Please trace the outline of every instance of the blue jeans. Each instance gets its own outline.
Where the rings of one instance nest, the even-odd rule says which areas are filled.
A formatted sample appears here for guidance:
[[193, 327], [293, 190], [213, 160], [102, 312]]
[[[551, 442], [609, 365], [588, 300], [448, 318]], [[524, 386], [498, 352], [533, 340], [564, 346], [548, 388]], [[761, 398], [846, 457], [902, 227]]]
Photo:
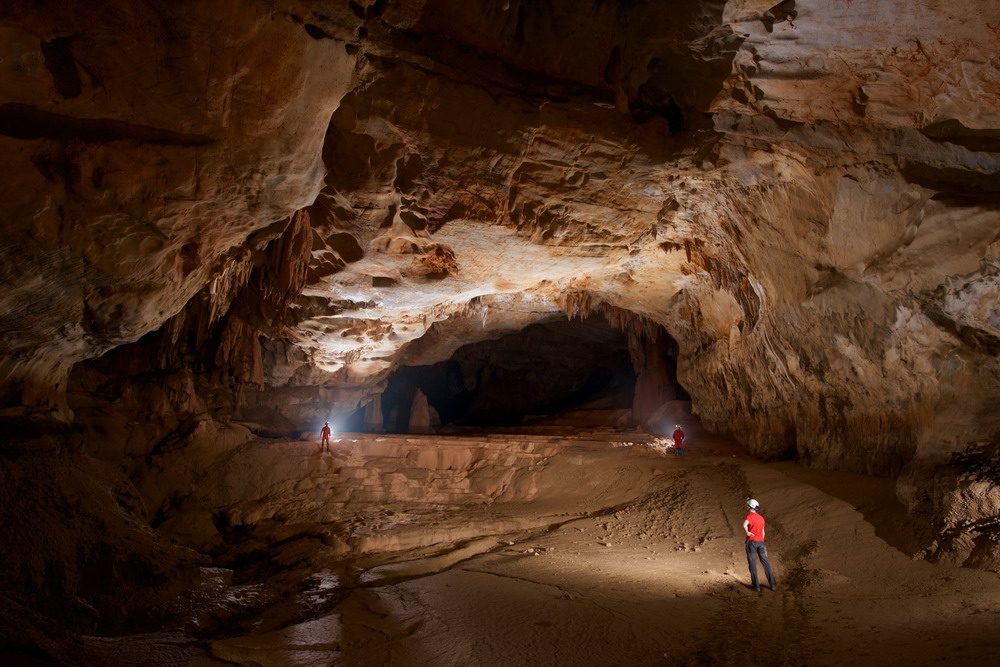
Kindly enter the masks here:
[[755, 589], [759, 588], [759, 584], [757, 568], [757, 562], [758, 555], [769, 584], [771, 588], [775, 588], [777, 584], [768, 561], [765, 542], [761, 541], [748, 540], [746, 543], [746, 552], [751, 578], [752, 585]]

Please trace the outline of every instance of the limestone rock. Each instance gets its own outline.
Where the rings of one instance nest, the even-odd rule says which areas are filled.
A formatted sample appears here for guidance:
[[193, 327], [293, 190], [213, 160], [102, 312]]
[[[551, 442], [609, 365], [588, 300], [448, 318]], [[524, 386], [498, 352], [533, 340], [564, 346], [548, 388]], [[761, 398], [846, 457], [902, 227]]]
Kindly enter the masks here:
[[342, 41], [310, 35], [297, 15], [257, 2], [194, 7], [110, 4], [68, 3], [58, 11], [19, 2], [0, 15], [3, 64], [0, 79], [7, 100], [0, 108], [0, 146], [7, 157], [3, 179], [2, 311], [6, 334], [0, 344], [0, 372], [4, 404], [62, 408], [67, 373], [73, 364], [156, 330], [225, 269], [225, 254], [255, 230], [286, 217], [315, 200], [322, 175], [320, 149], [330, 116], [349, 87], [353, 61]]
[[[940, 465], [1000, 431], [1000, 329], [995, 298], [1000, 279], [1000, 87], [996, 3], [817, 3], [693, 0], [578, 3], [403, 0], [396, 2], [229, 2], [218, 3], [65, 3], [60, 11], [24, 1], [0, 12], [0, 148], [4, 153], [0, 249], [0, 416], [69, 419], [67, 387], [81, 437], [102, 460], [180, 460], [200, 428], [286, 438], [383, 403], [393, 370], [444, 363], [468, 343], [506, 347], [502, 335], [571, 318], [602, 317], [627, 335], [640, 386], [631, 414], [648, 425], [675, 412], [679, 388], [705, 429], [735, 436], [753, 455], [904, 478], [942, 475], [934, 504], [940, 531], [991, 517], [993, 492]], [[498, 460], [477, 484], [482, 494], [531, 492], [530, 477], [511, 480]], [[963, 526], [953, 551], [993, 560], [994, 542], [977, 544]], [[167, 528], [211, 543], [206, 514]], [[241, 506], [239, 520], [271, 518], [288, 509]], [[432, 425], [430, 399], [418, 405], [417, 427]], [[420, 485], [398, 470], [387, 487]], [[556, 381], [539, 370], [538, 383], [551, 398]], [[168, 522], [166, 495], [148, 482]], [[277, 471], [295, 477], [276, 454]]]

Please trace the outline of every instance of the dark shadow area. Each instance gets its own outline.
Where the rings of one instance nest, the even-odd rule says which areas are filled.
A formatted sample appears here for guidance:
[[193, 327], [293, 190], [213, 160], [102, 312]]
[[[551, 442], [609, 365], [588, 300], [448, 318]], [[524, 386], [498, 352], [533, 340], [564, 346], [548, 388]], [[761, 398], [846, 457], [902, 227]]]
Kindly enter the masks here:
[[[384, 429], [389, 432], [406, 432], [410, 422], [413, 400], [417, 390], [423, 393], [440, 423], [462, 426], [496, 426], [517, 424], [529, 416], [552, 414], [571, 409], [608, 410], [627, 410], [631, 408], [636, 378], [631, 362], [626, 334], [613, 328], [600, 316], [582, 320], [566, 320], [532, 325], [521, 331], [495, 339], [462, 346], [449, 360], [426, 366], [401, 367], [391, 375], [381, 401]], [[365, 428], [359, 413], [352, 419], [351, 430]]]
[[0, 134], [19, 139], [35, 140], [41, 139], [71, 140], [101, 143], [116, 141], [130, 141], [160, 145], [170, 145], [194, 147], [208, 145], [214, 142], [212, 138], [204, 135], [174, 132], [166, 129], [130, 123], [110, 118], [80, 118], [46, 111], [29, 105], [17, 103], [0, 104]]
[[804, 467], [794, 463], [787, 462], [779, 464], [779, 469], [797, 481], [814, 486], [824, 492], [851, 504], [874, 527], [876, 536], [909, 557], [913, 557], [920, 549], [917, 534], [905, 507], [898, 499], [895, 489], [895, 479], [880, 478], [858, 473], [823, 470]]
[[[614, 327], [604, 316], [594, 315], [587, 318], [538, 323], [499, 338], [466, 345], [458, 349], [450, 359], [430, 365], [399, 367], [393, 372], [375, 410], [380, 410], [381, 424], [372, 424], [372, 408], [358, 410], [346, 424], [345, 430], [355, 432], [383, 431], [391, 433], [428, 432], [443, 427], [504, 427], [550, 423], [577, 426], [633, 426], [642, 424], [663, 401], [690, 401], [689, 395], [676, 383], [676, 345], [665, 331], [653, 325], [656, 335]], [[637, 378], [636, 366], [644, 370]]]

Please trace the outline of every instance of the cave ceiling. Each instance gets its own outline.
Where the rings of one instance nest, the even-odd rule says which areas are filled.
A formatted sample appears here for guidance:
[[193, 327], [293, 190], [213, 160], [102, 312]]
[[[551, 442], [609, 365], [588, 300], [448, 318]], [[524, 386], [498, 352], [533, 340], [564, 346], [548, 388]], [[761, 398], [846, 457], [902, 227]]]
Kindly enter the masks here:
[[736, 436], [760, 456], [794, 454], [815, 463], [888, 473], [916, 456], [939, 456], [1000, 433], [1000, 305], [1000, 5], [968, 2], [849, 1], [453, 0], [254, 1], [214, 3], [12, 3], [0, 11], [0, 145], [4, 154], [0, 370], [6, 414], [35, 413], [70, 419], [65, 387], [72, 368], [112, 351], [164, 369], [188, 365], [225, 369], [242, 387], [246, 408], [286, 402], [302, 420], [352, 412], [381, 389], [393, 367], [441, 362], [461, 346], [564, 317], [601, 313], [622, 327], [661, 326], [679, 346], [678, 376], [706, 427]]

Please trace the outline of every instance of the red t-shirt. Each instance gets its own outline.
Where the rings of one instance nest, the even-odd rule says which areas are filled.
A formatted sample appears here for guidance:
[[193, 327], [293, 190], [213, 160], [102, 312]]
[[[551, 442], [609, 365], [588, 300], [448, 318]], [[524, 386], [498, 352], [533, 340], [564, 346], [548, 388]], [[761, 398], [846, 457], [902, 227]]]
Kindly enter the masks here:
[[331, 432], [331, 428], [327, 426], [324, 426], [321, 431], [321, 434], [323, 438], [327, 438], [330, 436]]
[[748, 523], [748, 529], [753, 535], [746, 537], [747, 541], [765, 541], [765, 520], [761, 515], [755, 512], [749, 512], [745, 518]]
[[685, 436], [684, 432], [680, 429], [678, 429], [673, 432], [673, 438], [677, 447], [681, 447], [683, 444], [683, 440]]

